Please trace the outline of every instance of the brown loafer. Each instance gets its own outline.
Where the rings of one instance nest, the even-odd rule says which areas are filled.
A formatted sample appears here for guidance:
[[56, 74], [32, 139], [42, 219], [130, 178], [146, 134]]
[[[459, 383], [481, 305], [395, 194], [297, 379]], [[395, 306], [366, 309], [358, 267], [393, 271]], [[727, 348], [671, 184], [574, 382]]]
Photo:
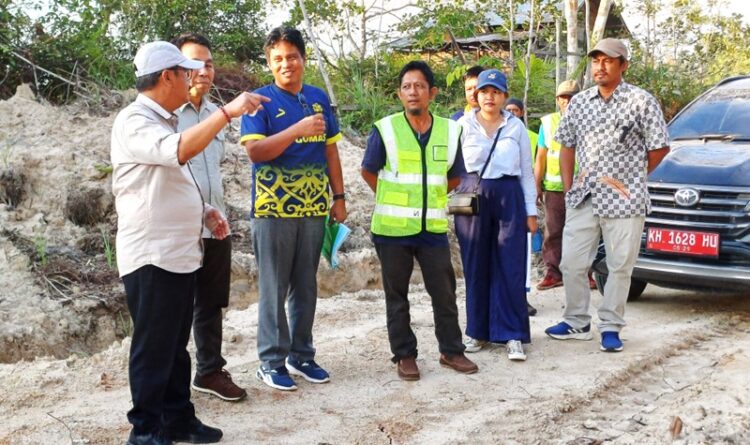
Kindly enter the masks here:
[[397, 365], [397, 371], [400, 378], [407, 381], [415, 381], [420, 379], [420, 373], [416, 361], [416, 357], [409, 357], [400, 359]]
[[216, 396], [227, 401], [239, 401], [247, 396], [246, 390], [236, 385], [232, 380], [230, 373], [224, 369], [220, 369], [211, 373], [201, 376], [196, 375], [191, 386], [194, 390]]
[[451, 368], [458, 372], [466, 374], [470, 374], [478, 372], [478, 367], [475, 363], [470, 360], [462, 353], [457, 355], [450, 355], [441, 354], [439, 361], [441, 365]]

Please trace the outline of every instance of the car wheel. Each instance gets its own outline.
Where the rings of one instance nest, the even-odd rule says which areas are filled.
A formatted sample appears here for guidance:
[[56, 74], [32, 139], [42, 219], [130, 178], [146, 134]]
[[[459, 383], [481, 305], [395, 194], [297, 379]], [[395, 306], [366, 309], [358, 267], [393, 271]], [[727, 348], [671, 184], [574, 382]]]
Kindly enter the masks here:
[[[639, 299], [644, 291], [648, 283], [647, 282], [635, 279], [631, 279], [631, 282], [628, 297], [628, 301], [635, 301]], [[598, 291], [603, 295], [604, 289], [607, 279], [607, 275], [601, 274], [594, 271], [593, 276], [597, 286]]]

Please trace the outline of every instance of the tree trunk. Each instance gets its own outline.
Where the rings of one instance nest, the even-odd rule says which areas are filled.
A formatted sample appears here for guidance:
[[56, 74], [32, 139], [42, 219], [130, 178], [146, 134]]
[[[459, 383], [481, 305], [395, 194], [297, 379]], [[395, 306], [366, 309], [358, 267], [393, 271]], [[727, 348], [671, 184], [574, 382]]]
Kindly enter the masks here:
[[[592, 31], [590, 36], [590, 40], [588, 44], [588, 49], [595, 46], [604, 35], [606, 24], [613, 1], [614, 0], [601, 0], [599, 6]], [[591, 75], [591, 65], [587, 64], [586, 74], [584, 80], [584, 87], [590, 86], [592, 82]]]
[[585, 49], [587, 54], [591, 47], [591, 21], [590, 17], [591, 13], [591, 5], [590, 0], [584, 0], [584, 20], [585, 38], [586, 44]]
[[366, 10], [365, 5], [363, 0], [361, 4], [362, 9], [361, 18], [361, 44], [360, 46], [361, 50], [360, 57], [360, 61], [364, 61], [365, 57], [366, 57], [368, 40], [367, 35], [367, 23]]
[[555, 87], [560, 84], [561, 71], [560, 73], [561, 65], [560, 41], [561, 33], [561, 22], [559, 17], [556, 17], [555, 22]]
[[601, 0], [600, 3], [591, 36], [590, 46], [595, 46], [603, 37], [605, 30], [606, 23], [614, 0]]
[[524, 105], [524, 123], [528, 126], [528, 93], [530, 85], [530, 81], [531, 69], [530, 70], [532, 48], [534, 36], [534, 17], [535, 1], [531, 0], [530, 4], [529, 21], [529, 32], [525, 63], [525, 81], [523, 101]]
[[566, 75], [566, 79], [573, 79], [580, 60], [578, 52], [577, 0], [563, 0], [566, 19], [567, 35], [567, 54]]
[[513, 0], [509, 0], [509, 17], [510, 21], [509, 32], [509, 64], [512, 73], [515, 67], [513, 51], [513, 33], [515, 25], [515, 10]]

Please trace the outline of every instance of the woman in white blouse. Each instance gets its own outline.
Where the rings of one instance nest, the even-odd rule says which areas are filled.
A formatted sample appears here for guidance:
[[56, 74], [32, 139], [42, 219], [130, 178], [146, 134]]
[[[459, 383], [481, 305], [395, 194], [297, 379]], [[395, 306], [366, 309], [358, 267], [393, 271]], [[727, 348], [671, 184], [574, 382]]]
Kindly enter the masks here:
[[[468, 112], [459, 121], [463, 128], [461, 139], [463, 154], [467, 172], [458, 188], [458, 192], [470, 192], [476, 189], [479, 196], [479, 213], [473, 216], [455, 215], [455, 225], [460, 247], [466, 285], [467, 326], [466, 333], [470, 338], [467, 342], [467, 352], [476, 352], [489, 342], [505, 344], [510, 360], [526, 360], [522, 344], [530, 342], [530, 330], [525, 288], [527, 256], [527, 231], [537, 231], [536, 194], [529, 139], [523, 122], [503, 109], [508, 96], [506, 76], [501, 72], [491, 68], [480, 73], [475, 94], [480, 108]], [[481, 182], [479, 176], [484, 168]]]

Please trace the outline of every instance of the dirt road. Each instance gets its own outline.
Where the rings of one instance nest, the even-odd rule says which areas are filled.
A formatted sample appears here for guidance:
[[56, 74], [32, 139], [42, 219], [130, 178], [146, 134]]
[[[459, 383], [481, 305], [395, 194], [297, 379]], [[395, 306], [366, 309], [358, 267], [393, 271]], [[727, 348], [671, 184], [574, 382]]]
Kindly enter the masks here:
[[[509, 363], [502, 347], [494, 346], [473, 355], [481, 371], [468, 377], [439, 366], [429, 299], [420, 286], [413, 287], [412, 321], [420, 343], [421, 382], [400, 382], [389, 359], [382, 292], [370, 291], [343, 294], [320, 300], [315, 331], [319, 362], [331, 370], [332, 382], [321, 386], [299, 381], [300, 390], [288, 394], [265, 387], [253, 377], [258, 363], [255, 348], [256, 305], [227, 313], [225, 349], [234, 378], [250, 392], [248, 400], [232, 405], [198, 393], [193, 398], [200, 419], [224, 429], [226, 445], [277, 443], [294, 444], [590, 444], [598, 443], [631, 444], [750, 444], [750, 396], [747, 373], [750, 368], [750, 300], [746, 296], [693, 294], [649, 287], [642, 301], [628, 305], [624, 353], [608, 354], [598, 351], [598, 342], [556, 341], [543, 336], [543, 328], [558, 320], [563, 301], [561, 288], [536, 294], [530, 299], [541, 311], [532, 321], [532, 343], [526, 363]], [[126, 341], [96, 355], [65, 360], [41, 359], [0, 366], [0, 444], [123, 444], [130, 428], [124, 416], [129, 406]], [[678, 416], [683, 425], [673, 441], [670, 427]]]

